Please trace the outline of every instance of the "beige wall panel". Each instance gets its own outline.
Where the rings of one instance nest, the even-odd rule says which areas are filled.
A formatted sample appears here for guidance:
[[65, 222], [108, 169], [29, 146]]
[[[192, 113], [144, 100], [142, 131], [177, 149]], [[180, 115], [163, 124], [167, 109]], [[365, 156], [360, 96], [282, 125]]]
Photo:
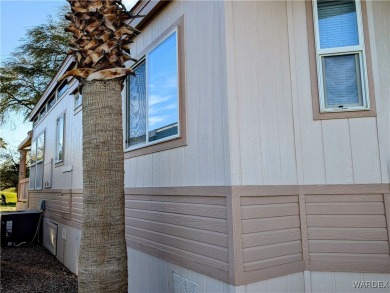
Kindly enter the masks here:
[[184, 59], [185, 67], [185, 100], [187, 112], [187, 132], [188, 142], [187, 146], [133, 158], [126, 160], [125, 167], [126, 173], [125, 178], [127, 187], [165, 186], [225, 185], [230, 181], [227, 165], [229, 158], [224, 131], [225, 111], [223, 102], [226, 83], [224, 79], [223, 68], [225, 62], [224, 51], [222, 47], [224, 34], [221, 32], [223, 19], [222, 3], [216, 2], [202, 2], [191, 1], [187, 2], [174, 2], [167, 5], [143, 30], [141, 35], [136, 38], [134, 54], [139, 54], [148, 46], [181, 16], [184, 15], [184, 55], [192, 57]]
[[[280, 1], [274, 2], [256, 1], [254, 2], [232, 2], [232, 22], [234, 26], [233, 32], [235, 49], [234, 54], [234, 68], [235, 96], [238, 101], [239, 137], [231, 136], [231, 139], [239, 139], [239, 150], [231, 149], [232, 154], [238, 151], [240, 155], [241, 178], [232, 180], [239, 180], [240, 184], [289, 184], [297, 182], [296, 175], [294, 140], [293, 135], [289, 67], [286, 13], [286, 4]], [[263, 69], [273, 67], [272, 72]]]
[[187, 239], [181, 237], [171, 236], [169, 234], [157, 232], [152, 232], [150, 228], [146, 229], [141, 229], [130, 226], [126, 226], [126, 234], [136, 237], [162, 244], [175, 248], [182, 250], [190, 251], [193, 253], [202, 255], [224, 262], [228, 262], [228, 253], [227, 248], [221, 247]]
[[218, 233], [214, 232], [201, 230], [188, 227], [180, 226], [181, 223], [177, 223], [180, 225], [176, 225], [154, 222], [152, 221], [142, 220], [126, 217], [126, 225], [141, 229], [148, 230], [161, 233], [175, 236], [214, 245], [227, 248], [227, 238], [226, 234], [222, 233]]
[[385, 215], [332, 215], [331, 217], [328, 215], [308, 215], [307, 220], [308, 226], [315, 227], [338, 227], [365, 228], [386, 227], [386, 220]]
[[295, 228], [300, 227], [299, 216], [286, 216], [282, 217], [278, 217], [276, 221], [274, 218], [252, 219], [242, 221], [242, 230], [243, 234], [267, 231], [271, 231], [280, 229]]
[[377, 122], [376, 118], [361, 118], [359, 119], [350, 119], [349, 123], [351, 140], [354, 179], [354, 183], [382, 183], [381, 173], [380, 158], [378, 141]]
[[244, 283], [247, 284], [278, 277], [280, 276], [284, 276], [296, 273], [301, 272], [303, 271], [304, 267], [303, 261], [297, 261], [299, 262], [294, 262], [280, 265], [274, 266], [260, 270], [250, 271], [251, 272], [246, 272], [244, 276]]
[[311, 241], [312, 239], [319, 240], [321, 239], [326, 240], [381, 240], [388, 241], [387, 229], [385, 228], [329, 228], [308, 228], [308, 237]]
[[[378, 123], [375, 118], [341, 119], [330, 121], [313, 121], [313, 114], [310, 89], [306, 86], [310, 83], [307, 44], [305, 1], [292, 1], [288, 6], [288, 17], [293, 19], [289, 20], [290, 53], [293, 58], [291, 62], [292, 88], [297, 90], [296, 99], [293, 92], [294, 112], [294, 125], [299, 125], [299, 130], [294, 131], [301, 137], [295, 138], [297, 153], [297, 160], [302, 159], [304, 184], [325, 183], [331, 184], [336, 183], [367, 183], [388, 182], [388, 175], [385, 175], [385, 182], [382, 174], [388, 174], [388, 167], [384, 169], [383, 164], [388, 165], [389, 158], [388, 119], [390, 110], [388, 100], [377, 93]], [[369, 2], [368, 6], [372, 51], [377, 47], [373, 39], [375, 22], [371, 18], [371, 4], [375, 14], [381, 15], [386, 14], [388, 3], [380, 1]], [[387, 33], [389, 25], [385, 25], [381, 22], [376, 25], [380, 28], [382, 37]], [[374, 86], [378, 88], [383, 82], [379, 76], [389, 76], [384, 74], [378, 74]], [[379, 69], [373, 55], [374, 76]], [[380, 54], [388, 59], [388, 52], [382, 49]], [[373, 16], [376, 20], [389, 18]], [[385, 40], [379, 47], [384, 49]], [[381, 70], [389, 71], [380, 64]], [[374, 9], [381, 6], [381, 12]], [[385, 103], [385, 108], [381, 107], [381, 103]], [[381, 102], [378, 99], [386, 100]], [[387, 87], [384, 91], [389, 91]]]
[[213, 219], [203, 217], [186, 215], [178, 214], [162, 213], [158, 212], [127, 209], [125, 214], [134, 218], [149, 220], [156, 222], [166, 223], [171, 224], [175, 224], [180, 223], [180, 225], [189, 227], [211, 231], [222, 233], [227, 233], [226, 224], [226, 220], [213, 218]]
[[301, 261], [302, 259], [302, 254], [300, 253], [296, 253], [298, 254], [294, 254], [277, 257], [272, 258], [258, 261], [244, 263], [244, 271], [246, 272], [267, 268], [278, 265], [285, 264], [293, 262]]
[[291, 254], [302, 253], [302, 248], [301, 241], [291, 241], [282, 243], [267, 245], [243, 249], [243, 257], [244, 263], [250, 262], [258, 260], [262, 260], [282, 256]]
[[[207, 272], [210, 276], [222, 280], [227, 280], [228, 272], [228, 242], [226, 212], [226, 199], [222, 196], [208, 196], [204, 193], [200, 196], [189, 193], [194, 188], [182, 188], [176, 191], [172, 188], [163, 190], [151, 188], [148, 194], [139, 194], [141, 189], [125, 189], [130, 194], [126, 195], [126, 233], [128, 245], [132, 247], [194, 270], [201, 273]], [[209, 191], [219, 192], [215, 188], [203, 188], [204, 192]], [[173, 191], [172, 196], [168, 196], [169, 190]], [[153, 190], [158, 191], [156, 196]], [[203, 189], [198, 189], [198, 194]]]
[[350, 203], [307, 203], [306, 208], [307, 214], [319, 214], [336, 215], [340, 214], [349, 215], [359, 214], [364, 215], [384, 215], [384, 207], [383, 202], [368, 202], [360, 203], [352, 202]]
[[226, 208], [223, 206], [219, 206], [203, 204], [197, 204], [175, 203], [165, 203], [142, 201], [126, 201], [126, 209], [132, 209], [145, 210], [156, 211], [166, 213], [173, 213], [178, 214], [191, 215], [205, 217], [222, 219], [226, 219]]
[[389, 252], [389, 248], [388, 241], [358, 241], [336, 240], [309, 240], [309, 251], [315, 253], [321, 253], [319, 252], [328, 253], [363, 253], [361, 254], [368, 253], [375, 253], [384, 254]]
[[244, 196], [240, 197], [241, 206], [260, 205], [269, 204], [290, 203], [297, 203], [298, 201], [298, 197], [296, 196], [282, 196], [262, 197], [242, 197]]
[[351, 147], [349, 125], [348, 120], [344, 119], [345, 120], [336, 120], [322, 121], [323, 130], [324, 148], [326, 179], [326, 184], [345, 184], [354, 183]]
[[300, 137], [296, 137], [296, 149], [302, 152], [297, 155], [297, 159], [301, 158], [302, 172], [299, 176], [302, 177], [303, 184], [322, 184], [326, 183], [325, 167], [324, 148], [322, 132], [322, 125], [320, 121], [313, 121], [312, 99], [311, 96], [309, 63], [307, 42], [306, 13], [304, 1], [290, 1], [292, 5], [288, 5], [289, 11], [288, 16], [293, 17], [289, 24], [290, 54], [290, 58], [294, 60], [291, 73], [292, 77], [292, 82], [296, 82], [291, 86], [297, 89], [296, 96], [294, 100], [294, 125], [298, 125], [299, 131], [294, 132]]
[[372, 52], [373, 65], [373, 74], [374, 78], [377, 109], [377, 124], [381, 164], [382, 182], [386, 183], [390, 183], [390, 96], [390, 89], [389, 84], [390, 68], [389, 64], [390, 56], [390, 7], [389, 9], [390, 3], [387, 1], [368, 1], [367, 6], [368, 14], [373, 16], [368, 19]]
[[316, 203], [337, 202], [352, 202], [350, 201], [359, 202], [383, 202], [383, 195], [381, 194], [365, 194], [361, 195], [351, 194], [342, 194], [344, 195], [337, 194], [339, 195], [320, 195], [322, 196], [314, 195], [306, 195], [306, 203], [313, 203], [318, 202]]
[[389, 255], [387, 254], [362, 254], [342, 253], [312, 253], [310, 256], [311, 261], [331, 261], [336, 262], [340, 260], [341, 257], [345, 261], [351, 261], [372, 262], [370, 263], [376, 262], [382, 264], [389, 264]]
[[297, 203], [288, 203], [284, 204], [273, 204], [265, 205], [243, 206], [242, 209], [242, 219], [264, 218], [271, 217], [298, 215], [299, 213], [299, 208]]
[[184, 250], [180, 250], [163, 244], [140, 238], [128, 235], [126, 236], [128, 247], [134, 248], [160, 258], [174, 263], [181, 266], [186, 267], [220, 280], [227, 282], [228, 278], [228, 264], [224, 262], [208, 257], [199, 254], [195, 254]]
[[[287, 242], [301, 239], [301, 232], [300, 228], [294, 228], [290, 229], [284, 229], [272, 231], [265, 232], [253, 233], [243, 235], [242, 244], [243, 248], [247, 248], [250, 247], [267, 245], [271, 244]], [[277, 221], [276, 219], [273, 220]]]

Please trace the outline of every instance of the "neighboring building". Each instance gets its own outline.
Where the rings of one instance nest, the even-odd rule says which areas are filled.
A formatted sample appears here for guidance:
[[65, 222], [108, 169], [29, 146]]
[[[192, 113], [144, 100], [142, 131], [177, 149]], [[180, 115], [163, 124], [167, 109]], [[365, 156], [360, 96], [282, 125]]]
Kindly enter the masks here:
[[[287, 1], [139, 1], [134, 10], [147, 16], [133, 23], [143, 31], [132, 45], [132, 55], [140, 60], [134, 67], [137, 76], [128, 79], [123, 92], [126, 219], [130, 292], [349, 292], [354, 290], [353, 281], [389, 281], [390, 265], [389, 249], [390, 233], [390, 1]], [[72, 59], [68, 58], [31, 114], [34, 125], [31, 141], [30, 186], [28, 208], [38, 208], [41, 200], [46, 200], [44, 227], [44, 243], [67, 267], [76, 273], [82, 216], [82, 98], [75, 78], [58, 84], [57, 79], [72, 65]], [[375, 292], [389, 292], [383, 288]]]

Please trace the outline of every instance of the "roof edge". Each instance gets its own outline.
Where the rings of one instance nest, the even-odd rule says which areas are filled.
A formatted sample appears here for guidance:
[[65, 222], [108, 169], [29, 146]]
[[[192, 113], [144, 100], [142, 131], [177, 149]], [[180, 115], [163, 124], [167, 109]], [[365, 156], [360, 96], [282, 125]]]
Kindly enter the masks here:
[[72, 63], [74, 60], [73, 56], [69, 55], [65, 58], [65, 59], [57, 72], [48, 84], [40, 99], [35, 106], [31, 112], [28, 117], [28, 121], [29, 119], [30, 123], [38, 112], [40, 108], [44, 103], [53, 89], [55, 88], [57, 81], [66, 71]]

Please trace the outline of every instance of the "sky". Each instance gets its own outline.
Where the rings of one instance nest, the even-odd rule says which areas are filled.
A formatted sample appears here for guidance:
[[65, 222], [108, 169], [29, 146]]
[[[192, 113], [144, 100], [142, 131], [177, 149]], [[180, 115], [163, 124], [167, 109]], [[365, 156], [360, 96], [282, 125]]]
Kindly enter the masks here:
[[[8, 57], [19, 44], [20, 39], [24, 37], [26, 29], [39, 25], [45, 22], [48, 15], [53, 14], [57, 11], [58, 7], [69, 4], [64, 0], [59, 1], [51, 0], [40, 1], [32, 0], [19, 1], [15, 0], [10, 1], [4, 0], [0, 0], [0, 45], [1, 43], [0, 50], [2, 60]], [[27, 136], [27, 132], [32, 129], [32, 124], [23, 122], [23, 117], [14, 115], [11, 121], [1, 126], [1, 136], [12, 148], [16, 148]]]
[[[26, 29], [45, 23], [47, 16], [51, 14], [55, 15], [58, 8], [64, 5], [70, 5], [64, 0], [25, 0], [21, 1], [17, 0], [0, 0], [0, 54], [2, 60], [8, 57], [20, 43], [20, 40], [24, 37]], [[1, 126], [0, 136], [11, 146], [15, 148], [27, 137], [27, 133], [32, 127], [32, 123], [23, 123], [23, 117], [14, 116], [11, 122]], [[124, 2], [128, 8], [137, 2], [135, 0], [124, 0]]]

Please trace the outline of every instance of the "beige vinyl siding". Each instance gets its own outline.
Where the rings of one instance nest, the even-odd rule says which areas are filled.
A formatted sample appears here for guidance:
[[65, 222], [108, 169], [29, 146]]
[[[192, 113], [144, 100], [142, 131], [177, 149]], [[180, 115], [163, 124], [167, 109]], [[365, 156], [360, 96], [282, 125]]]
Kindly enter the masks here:
[[179, 1], [167, 4], [148, 25], [142, 28], [142, 33], [136, 39], [131, 53], [136, 57], [147, 47], [160, 37], [162, 33], [182, 16], [184, 20], [183, 52], [185, 56], [183, 78], [185, 78], [184, 87], [185, 104], [187, 115], [186, 123], [187, 137], [187, 146], [132, 158], [125, 160], [125, 187], [179, 186], [195, 186], [230, 185], [229, 160], [229, 154], [226, 130], [226, 84], [224, 42], [224, 25], [223, 3], [216, 1]]
[[81, 229], [82, 221], [82, 208], [80, 209], [78, 203], [80, 201], [82, 194], [77, 191], [55, 189], [53, 190], [35, 191], [30, 191], [29, 196], [29, 209], [40, 209], [40, 204], [43, 199], [46, 203], [46, 209], [44, 213], [45, 217], [63, 224], [79, 229]]
[[229, 266], [226, 203], [226, 198], [222, 196], [199, 196], [193, 195], [173, 196], [147, 194], [149, 195], [126, 194], [126, 235], [129, 246], [146, 252], [196, 271], [205, 273], [214, 278], [227, 282]]
[[376, 117], [338, 119], [318, 121], [313, 119], [310, 72], [306, 20], [306, 9], [304, 1], [259, 1], [237, 2], [225, 2], [225, 9], [228, 93], [231, 178], [233, 185], [300, 184], [340, 184], [389, 183], [388, 166], [390, 158], [389, 151], [389, 113], [388, 66], [385, 60], [389, 60], [388, 45], [388, 16], [388, 3], [373, 1], [367, 2], [369, 40], [371, 47], [375, 95], [378, 112]]
[[288, 68], [289, 64], [288, 39], [286, 12], [286, 3], [281, 1], [258, 1], [238, 2], [225, 2], [228, 74], [229, 118], [230, 149], [232, 181], [233, 185], [270, 184], [297, 184], [294, 144], [290, 77]]
[[372, 55], [373, 63], [377, 65], [373, 68], [374, 83], [377, 95], [381, 97], [377, 99], [377, 104], [378, 114], [376, 122], [378, 131], [379, 147], [381, 163], [382, 182], [390, 182], [390, 176], [389, 172], [390, 168], [390, 89], [389, 84], [390, 68], [389, 64], [390, 56], [390, 3], [387, 1], [368, 1], [367, 4], [368, 15], [370, 16], [368, 20], [370, 28], [370, 38], [371, 46], [373, 53]]
[[303, 259], [302, 250], [301, 231], [299, 219], [299, 210], [298, 195], [278, 196], [257, 196], [245, 197], [245, 191], [240, 198], [241, 204], [242, 230], [242, 246], [243, 268], [243, 283], [246, 284], [269, 278], [270, 276], [275, 277], [279, 275], [302, 271], [303, 267]]
[[390, 268], [389, 247], [389, 242], [383, 194], [365, 194], [363, 195], [306, 195], [306, 214], [308, 226], [308, 232], [310, 264], [309, 266], [311, 270], [324, 270], [333, 271], [337, 268], [338, 271], [355, 271], [359, 272], [363, 268], [368, 271], [376, 270], [380, 272], [388, 272]]

